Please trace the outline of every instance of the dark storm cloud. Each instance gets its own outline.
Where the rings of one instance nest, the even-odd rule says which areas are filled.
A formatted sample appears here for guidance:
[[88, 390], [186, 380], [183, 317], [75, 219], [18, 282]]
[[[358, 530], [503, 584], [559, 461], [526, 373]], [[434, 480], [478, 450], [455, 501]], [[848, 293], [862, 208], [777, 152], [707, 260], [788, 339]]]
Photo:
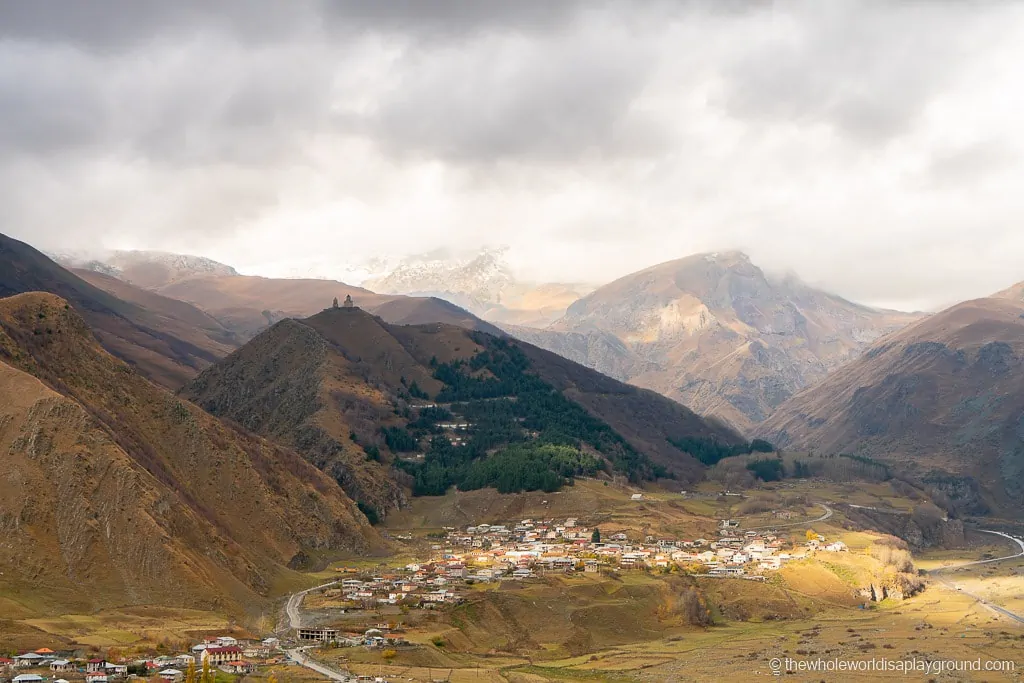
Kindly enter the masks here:
[[253, 42], [286, 38], [313, 20], [319, 4], [305, 0], [289, 0], [285, 2], [270, 0], [99, 0], [92, 2], [68, 2], [64, 0], [30, 0], [26, 2], [0, 2], [0, 39], [66, 44], [87, 49], [104, 50], [131, 49], [161, 36], [188, 35], [198, 30], [227, 32]]
[[196, 30], [219, 31], [253, 42], [282, 40], [310, 28], [343, 33], [367, 31], [435, 36], [448, 36], [492, 30], [533, 32], [559, 29], [571, 22], [580, 9], [599, 10], [612, 3], [605, 0], [518, 0], [511, 2], [504, 0], [97, 0], [93, 2], [67, 2], [63, 0], [32, 0], [0, 3], [0, 38], [65, 43], [92, 49], [126, 49], [164, 35], [187, 34]]
[[[649, 49], [623, 37], [595, 32], [581, 39], [566, 29], [572, 23], [603, 16], [611, 2], [318, 2], [182, 2], [116, 1], [69, 4], [42, 0], [30, 3], [0, 3], [0, 105], [8, 124], [0, 134], [0, 152], [45, 154], [102, 148], [174, 163], [276, 161], [298, 137], [311, 132], [369, 137], [389, 153], [436, 156], [447, 160], [481, 162], [519, 157], [570, 158], [585, 152], [637, 154], [667, 139], [654, 123], [628, 116], [631, 101], [643, 88], [652, 56]], [[345, 93], [335, 94], [332, 79], [359, 59], [344, 46], [368, 35], [381, 35], [401, 46], [390, 72], [393, 86], [376, 94], [367, 112], [346, 111]]]

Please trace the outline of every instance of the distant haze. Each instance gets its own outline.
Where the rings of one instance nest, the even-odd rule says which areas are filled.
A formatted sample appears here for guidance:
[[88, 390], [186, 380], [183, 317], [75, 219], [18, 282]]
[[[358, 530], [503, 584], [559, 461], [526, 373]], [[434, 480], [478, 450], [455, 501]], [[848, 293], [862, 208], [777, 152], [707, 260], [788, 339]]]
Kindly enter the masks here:
[[105, 249], [157, 249], [208, 256], [253, 274], [345, 277], [374, 261], [439, 251], [459, 255], [502, 244], [513, 272], [523, 280], [603, 282], [659, 262], [702, 251], [742, 249], [767, 270], [798, 273], [804, 280], [865, 304], [927, 309], [991, 293], [1024, 278], [1024, 101], [1019, 81], [1024, 55], [1024, 4], [1005, 2], [805, 2], [565, 0], [472, 1], [237, 0], [101, 0], [87, 4], [34, 0], [0, 3], [0, 231], [52, 252]]

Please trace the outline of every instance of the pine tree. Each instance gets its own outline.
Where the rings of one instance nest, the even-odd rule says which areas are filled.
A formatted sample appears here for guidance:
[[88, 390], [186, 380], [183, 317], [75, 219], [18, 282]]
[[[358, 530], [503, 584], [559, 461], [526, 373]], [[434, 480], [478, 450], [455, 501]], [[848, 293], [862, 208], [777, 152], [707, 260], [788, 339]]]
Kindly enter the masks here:
[[591, 542], [596, 544], [601, 542], [601, 534], [599, 528], [595, 527], [591, 538]]

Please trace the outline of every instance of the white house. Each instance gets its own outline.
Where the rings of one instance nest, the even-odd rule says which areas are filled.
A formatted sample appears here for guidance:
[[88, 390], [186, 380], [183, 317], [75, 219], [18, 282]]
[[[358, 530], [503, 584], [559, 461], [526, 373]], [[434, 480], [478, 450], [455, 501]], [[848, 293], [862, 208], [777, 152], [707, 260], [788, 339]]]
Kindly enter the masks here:
[[39, 666], [42, 664], [43, 656], [37, 653], [32, 652], [16, 656], [13, 658], [15, 663], [15, 668], [23, 668]]

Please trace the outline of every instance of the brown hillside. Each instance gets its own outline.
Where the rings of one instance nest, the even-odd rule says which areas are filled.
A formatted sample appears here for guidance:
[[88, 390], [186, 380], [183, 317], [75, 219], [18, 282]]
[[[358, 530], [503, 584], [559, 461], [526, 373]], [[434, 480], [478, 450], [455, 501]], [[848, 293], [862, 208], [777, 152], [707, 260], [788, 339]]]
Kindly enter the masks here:
[[504, 334], [497, 328], [456, 305], [436, 297], [392, 297], [391, 300], [367, 308], [370, 312], [393, 325], [419, 325], [433, 323], [442, 323], [467, 329], [481, 331], [496, 335]]
[[68, 300], [82, 315], [105, 349], [137, 368], [149, 378], [166, 387], [176, 388], [199, 371], [228, 352], [234, 346], [222, 328], [210, 327], [210, 320], [199, 325], [191, 312], [182, 317], [183, 310], [163, 303], [150, 311], [146, 303], [125, 301], [65, 269], [38, 251], [19, 241], [0, 235], [0, 297], [35, 291], [49, 292]]
[[286, 320], [276, 324], [185, 386], [182, 394], [215, 415], [232, 419], [246, 428], [300, 450], [308, 460], [336, 479], [351, 497], [383, 512], [405, 502], [401, 488], [392, 480], [387, 465], [369, 460], [363, 448], [349, 437], [355, 432], [365, 444], [379, 442], [377, 435], [380, 425], [398, 421], [393, 413], [393, 387], [399, 384], [400, 372], [425, 382], [421, 369], [387, 333], [379, 321], [359, 309], [337, 309], [328, 313], [338, 328], [323, 334], [318, 330], [327, 327], [319, 316], [307, 321]]
[[204, 334], [210, 339], [221, 344], [216, 350], [222, 355], [226, 355], [240, 345], [234, 334], [212, 316], [192, 304], [155, 293], [106, 274], [84, 269], [71, 269], [73, 273], [92, 285], [114, 296], [123, 301], [138, 305], [154, 315], [165, 319], [170, 324], [181, 325], [182, 329], [194, 328], [197, 333]]
[[293, 452], [231, 428], [153, 384], [100, 348], [83, 320], [64, 300], [49, 294], [31, 293], [0, 300], [0, 377], [8, 400], [0, 407], [0, 441], [10, 457], [4, 484], [0, 482], [0, 518], [17, 553], [3, 553], [7, 567], [0, 580], [15, 593], [65, 609], [75, 594], [75, 608], [157, 603], [204, 607], [241, 614], [246, 606], [259, 605], [292, 566], [308, 557], [376, 547], [381, 541], [337, 485]]
[[830, 371], [857, 356], [870, 342], [916, 319], [916, 315], [870, 309], [810, 287], [791, 277], [780, 278], [767, 275], [740, 252], [700, 254], [654, 266], [605, 285], [571, 305], [563, 318], [541, 332], [511, 327], [510, 333], [603, 372], [678, 400], [701, 414], [716, 416], [747, 432], [769, 415], [788, 398], [825, 377]]
[[[396, 482], [405, 480], [388, 466], [400, 455], [389, 451], [380, 432], [381, 426], [404, 426], [409, 422], [412, 383], [433, 397], [444, 385], [433, 377], [432, 364], [470, 358], [497, 338], [444, 324], [392, 326], [359, 309], [327, 309], [307, 319], [282, 321], [203, 373], [184, 388], [181, 393], [213, 414], [239, 422], [243, 426], [297, 448], [312, 462], [336, 478], [353, 498], [371, 505], [382, 512], [402, 504], [404, 496]], [[731, 430], [701, 419], [686, 408], [652, 392], [625, 385], [545, 351], [519, 343], [537, 375], [612, 428], [647, 457], [686, 478], [699, 476], [700, 466], [693, 458], [669, 445], [667, 437], [705, 437], [732, 442], [738, 438]], [[383, 452], [381, 464], [368, 459], [367, 446]]]
[[1019, 282], [1001, 291], [991, 295], [991, 298], [1006, 299], [1017, 301], [1024, 301], [1024, 282]]
[[850, 452], [895, 461], [925, 476], [934, 470], [965, 480], [946, 482], [946, 488], [967, 490], [970, 480], [978, 480], [998, 504], [1024, 505], [1024, 420], [1024, 304], [1007, 300], [985, 299], [967, 302], [934, 315], [871, 347], [862, 357], [835, 372], [822, 383], [792, 398], [761, 426], [758, 433], [780, 445], [829, 452]]
[[161, 294], [197, 305], [244, 339], [248, 339], [275, 322], [285, 318], [304, 318], [314, 315], [329, 305], [336, 296], [340, 301], [350, 295], [357, 306], [376, 314], [387, 321], [397, 324], [415, 324], [439, 322], [494, 332], [494, 328], [461, 308], [440, 299], [376, 294], [368, 290], [335, 281], [314, 279], [281, 279], [234, 275], [184, 279], [156, 289]]

